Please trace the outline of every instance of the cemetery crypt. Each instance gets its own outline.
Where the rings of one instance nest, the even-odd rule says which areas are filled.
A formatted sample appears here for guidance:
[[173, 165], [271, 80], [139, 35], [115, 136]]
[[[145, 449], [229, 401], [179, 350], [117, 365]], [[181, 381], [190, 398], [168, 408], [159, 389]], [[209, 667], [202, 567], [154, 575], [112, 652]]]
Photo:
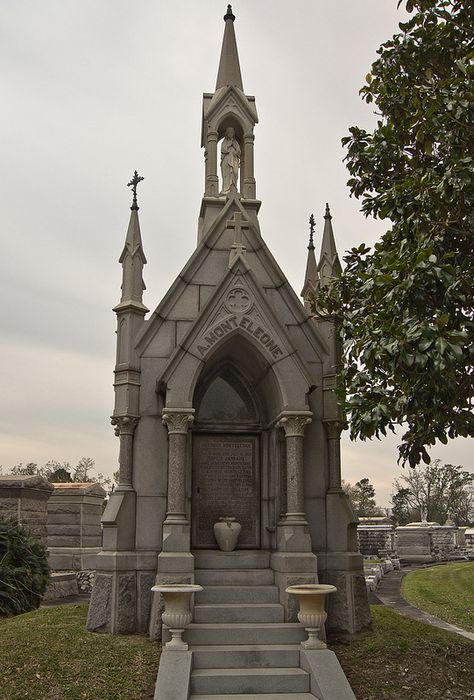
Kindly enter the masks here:
[[331, 596], [327, 628], [352, 635], [371, 625], [365, 584], [356, 536], [357, 520], [341, 487], [340, 450], [341, 421], [334, 390], [341, 353], [333, 319], [310, 314], [306, 295], [341, 271], [327, 206], [320, 259], [316, 260], [311, 232], [301, 301], [288, 282], [260, 233], [254, 164], [254, 128], [258, 120], [255, 99], [244, 92], [234, 31], [234, 16], [229, 5], [225, 18], [225, 28], [215, 92], [203, 96], [202, 143], [205, 164], [204, 193], [199, 214], [197, 247], [154, 312], [147, 318], [148, 309], [143, 302], [143, 267], [146, 262], [139, 225], [136, 186], [141, 178], [135, 172], [130, 222], [120, 260], [123, 270], [121, 299], [114, 310], [117, 316], [117, 348], [113, 423], [120, 442], [120, 478], [103, 515], [103, 551], [98, 555], [96, 578], [89, 611], [88, 629], [116, 633], [147, 632], [156, 640], [161, 635], [161, 607], [149, 589], [156, 583], [192, 582], [204, 552], [218, 549], [212, 526], [223, 517], [235, 517], [242, 529], [230, 568], [251, 570], [252, 556], [266, 551], [287, 621], [296, 621], [296, 611], [285, 589], [291, 584], [320, 582], [337, 585], [337, 593]]

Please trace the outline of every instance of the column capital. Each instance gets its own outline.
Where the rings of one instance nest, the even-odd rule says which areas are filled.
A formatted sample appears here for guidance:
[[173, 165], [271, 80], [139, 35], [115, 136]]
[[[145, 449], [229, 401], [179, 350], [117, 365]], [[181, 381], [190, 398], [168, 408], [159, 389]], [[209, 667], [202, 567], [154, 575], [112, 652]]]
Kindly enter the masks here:
[[312, 411], [306, 411], [298, 412], [296, 411], [288, 411], [281, 413], [276, 425], [284, 429], [286, 437], [303, 437], [306, 426], [312, 422]]
[[190, 426], [194, 420], [194, 414], [195, 410], [191, 408], [187, 409], [171, 408], [168, 409], [164, 408], [162, 415], [162, 423], [167, 426], [169, 434], [186, 434]]
[[347, 427], [347, 422], [340, 420], [322, 420], [326, 434], [329, 439], [339, 439], [342, 431]]
[[114, 427], [114, 432], [116, 436], [127, 435], [133, 435], [139, 420], [139, 416], [125, 415], [120, 416], [111, 416], [111, 423]]

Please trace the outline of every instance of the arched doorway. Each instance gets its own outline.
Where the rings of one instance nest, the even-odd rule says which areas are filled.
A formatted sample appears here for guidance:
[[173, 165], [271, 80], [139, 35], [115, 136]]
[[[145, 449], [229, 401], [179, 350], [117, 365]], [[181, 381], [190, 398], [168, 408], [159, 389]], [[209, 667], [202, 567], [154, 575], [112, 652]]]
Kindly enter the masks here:
[[220, 517], [229, 516], [236, 517], [242, 526], [238, 548], [260, 548], [261, 512], [261, 443], [262, 423], [259, 405], [246, 380], [232, 364], [222, 364], [212, 377], [207, 376], [200, 381], [195, 392], [196, 419], [193, 430], [192, 479], [192, 548], [217, 548], [213, 532], [213, 525]]

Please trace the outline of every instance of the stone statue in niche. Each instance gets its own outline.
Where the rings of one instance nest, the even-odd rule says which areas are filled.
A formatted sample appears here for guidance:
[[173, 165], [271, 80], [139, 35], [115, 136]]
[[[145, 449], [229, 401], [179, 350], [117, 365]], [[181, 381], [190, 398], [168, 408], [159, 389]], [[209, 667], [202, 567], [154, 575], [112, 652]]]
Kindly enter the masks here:
[[237, 191], [238, 172], [239, 168], [241, 151], [239, 143], [235, 138], [235, 131], [233, 127], [228, 127], [225, 132], [225, 136], [221, 145], [221, 161], [222, 185], [221, 194], [227, 194], [231, 192]]

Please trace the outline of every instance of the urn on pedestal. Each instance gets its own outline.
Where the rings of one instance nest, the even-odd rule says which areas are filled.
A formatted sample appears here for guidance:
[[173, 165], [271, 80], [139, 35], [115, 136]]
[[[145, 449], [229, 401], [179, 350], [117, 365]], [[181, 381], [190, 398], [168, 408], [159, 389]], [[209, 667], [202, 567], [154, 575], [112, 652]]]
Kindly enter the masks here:
[[305, 627], [308, 634], [308, 640], [301, 642], [301, 646], [306, 649], [322, 649], [326, 648], [326, 644], [319, 638], [319, 631], [323, 626], [327, 618], [327, 614], [325, 610], [325, 599], [327, 594], [336, 592], [336, 587], [326, 584], [303, 584], [290, 586], [286, 588], [286, 592], [292, 594], [297, 595], [300, 608], [298, 615], [298, 619]]
[[164, 601], [165, 609], [162, 615], [162, 621], [169, 627], [171, 635], [171, 640], [165, 644], [165, 650], [171, 650], [184, 651], [188, 650], [188, 644], [183, 641], [182, 637], [184, 630], [192, 621], [192, 615], [190, 607], [191, 595], [202, 590], [202, 586], [195, 584], [167, 584], [153, 586], [151, 590], [162, 594]]

